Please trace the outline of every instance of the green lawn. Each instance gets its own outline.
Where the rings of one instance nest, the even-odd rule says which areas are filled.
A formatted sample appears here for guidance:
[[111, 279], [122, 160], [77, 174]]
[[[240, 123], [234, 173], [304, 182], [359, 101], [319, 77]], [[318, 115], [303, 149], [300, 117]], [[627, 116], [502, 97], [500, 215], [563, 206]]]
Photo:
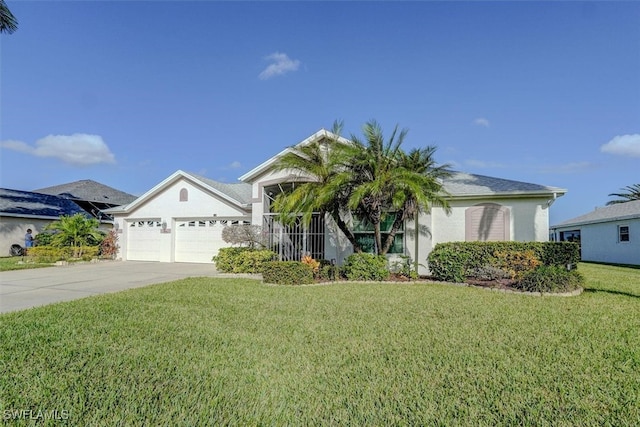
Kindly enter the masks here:
[[27, 257], [17, 256], [15, 257], [0, 257], [0, 271], [4, 271], [24, 269], [28, 269], [46, 267], [50, 267], [53, 265], [50, 263], [35, 263]]
[[6, 418], [16, 410], [32, 410], [29, 416], [63, 415], [50, 425], [324, 425], [562, 425], [637, 425], [640, 415], [640, 270], [582, 263], [578, 269], [587, 277], [587, 290], [579, 297], [533, 297], [439, 284], [343, 284], [303, 287], [277, 287], [246, 279], [190, 279], [0, 316], [0, 409]]

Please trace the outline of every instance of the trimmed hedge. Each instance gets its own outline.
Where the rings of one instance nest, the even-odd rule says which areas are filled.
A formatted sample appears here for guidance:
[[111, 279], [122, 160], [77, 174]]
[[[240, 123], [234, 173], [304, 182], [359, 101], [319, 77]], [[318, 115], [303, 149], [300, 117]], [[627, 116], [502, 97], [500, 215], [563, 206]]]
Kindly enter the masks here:
[[309, 265], [298, 261], [271, 261], [263, 263], [262, 268], [263, 281], [267, 283], [285, 285], [297, 285], [310, 284], [314, 282], [313, 268]]
[[269, 250], [256, 250], [246, 247], [230, 247], [220, 249], [217, 256], [212, 258], [216, 265], [216, 269], [221, 272], [228, 273], [251, 273], [256, 274], [262, 272], [262, 267], [265, 262], [273, 261], [277, 255], [273, 252]]
[[69, 247], [38, 246], [27, 248], [26, 256], [38, 263], [53, 263], [57, 261], [74, 259], [74, 253], [79, 251], [82, 255], [79, 259], [86, 261], [88, 261], [97, 257], [100, 249], [100, 246], [83, 246], [79, 248]]
[[347, 258], [345, 263], [341, 269], [348, 280], [382, 281], [388, 279], [390, 274], [386, 257], [382, 255], [376, 255], [368, 253], [354, 253]]
[[446, 281], [463, 282], [470, 272], [490, 266], [501, 268], [504, 262], [505, 254], [510, 253], [528, 254], [530, 250], [537, 260], [544, 266], [566, 267], [568, 265], [576, 265], [580, 260], [579, 245], [574, 242], [519, 242], [502, 241], [498, 242], [450, 242], [437, 244], [429, 255], [428, 260], [428, 266], [434, 278]]

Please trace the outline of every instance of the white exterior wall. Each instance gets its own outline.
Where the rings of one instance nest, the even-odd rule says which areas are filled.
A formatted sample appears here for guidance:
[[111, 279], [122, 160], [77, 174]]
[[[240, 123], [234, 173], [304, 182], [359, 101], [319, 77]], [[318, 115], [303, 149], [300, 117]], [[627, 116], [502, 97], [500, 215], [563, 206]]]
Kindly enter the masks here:
[[[128, 235], [130, 231], [130, 222], [154, 220], [152, 221], [166, 222], [168, 228], [163, 232], [158, 229], [159, 261], [164, 262], [175, 262], [175, 233], [176, 221], [200, 218], [207, 218], [214, 219], [214, 214], [216, 219], [245, 219], [249, 218], [249, 213], [239, 208], [185, 179], [180, 179], [153, 196], [132, 211], [126, 214], [115, 214], [114, 218], [118, 229], [118, 243], [119, 247], [118, 258], [126, 261]], [[180, 192], [183, 188], [188, 190], [188, 201], [180, 201]]]
[[[597, 262], [628, 264], [640, 265], [640, 219], [635, 219], [624, 221], [615, 221], [570, 227], [565, 230], [581, 229], [581, 250], [582, 260]], [[629, 226], [630, 242], [618, 242], [618, 226]]]

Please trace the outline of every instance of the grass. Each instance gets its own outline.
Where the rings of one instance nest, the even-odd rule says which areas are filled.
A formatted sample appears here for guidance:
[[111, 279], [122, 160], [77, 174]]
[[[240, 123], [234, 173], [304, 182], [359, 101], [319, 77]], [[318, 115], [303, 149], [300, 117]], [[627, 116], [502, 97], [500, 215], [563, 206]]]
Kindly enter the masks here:
[[25, 269], [39, 268], [44, 267], [49, 267], [53, 265], [50, 263], [37, 263], [31, 260], [27, 257], [19, 256], [13, 257], [0, 257], [0, 271], [18, 270]]
[[0, 315], [0, 408], [5, 416], [15, 410], [66, 411], [67, 420], [50, 421], [51, 425], [357, 425], [635, 425], [640, 415], [640, 270], [583, 263], [579, 270], [588, 278], [585, 292], [579, 297], [534, 297], [438, 284], [344, 284], [304, 287], [277, 287], [246, 279], [190, 279], [9, 314]]

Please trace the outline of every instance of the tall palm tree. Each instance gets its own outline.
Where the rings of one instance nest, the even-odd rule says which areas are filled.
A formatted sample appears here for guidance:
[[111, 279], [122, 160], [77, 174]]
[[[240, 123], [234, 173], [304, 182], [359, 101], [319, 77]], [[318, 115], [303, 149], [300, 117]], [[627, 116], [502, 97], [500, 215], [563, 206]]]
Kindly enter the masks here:
[[[401, 148], [408, 131], [404, 129], [399, 131], [397, 125], [386, 142], [381, 127], [377, 122], [372, 120], [363, 125], [364, 142], [352, 135], [351, 159], [337, 179], [335, 185], [350, 188], [349, 207], [361, 218], [373, 226], [376, 253], [383, 255], [389, 251], [396, 235], [406, 220], [414, 218], [419, 212], [428, 211], [432, 205], [448, 207], [441, 179], [449, 176], [448, 165], [436, 166], [433, 157], [435, 146], [420, 150], [412, 150], [408, 155]], [[393, 217], [393, 222], [383, 243], [381, 225], [389, 216]]]
[[628, 202], [634, 200], [640, 200], [640, 184], [632, 184], [634, 185], [627, 186], [621, 189], [627, 191], [620, 193], [612, 193], [608, 195], [610, 196], [619, 197], [619, 199], [615, 199], [607, 202], [606, 206], [622, 203]]
[[286, 223], [291, 223], [300, 215], [304, 224], [309, 225], [314, 212], [325, 213], [329, 214], [357, 252], [362, 251], [352, 231], [345, 218], [345, 207], [347, 203], [348, 194], [345, 188], [336, 188], [334, 184], [336, 175], [341, 169], [341, 165], [345, 163], [344, 156], [351, 152], [346, 144], [339, 139], [342, 126], [341, 122], [335, 121], [332, 132], [335, 137], [324, 141], [315, 141], [307, 145], [291, 147], [287, 153], [280, 158], [274, 167], [275, 171], [287, 170], [293, 172], [296, 184], [291, 192], [278, 194], [273, 203], [273, 210], [278, 213], [278, 219]]
[[11, 34], [17, 30], [18, 26], [18, 22], [7, 6], [4, 0], [0, 0], [0, 33], [6, 33]]

